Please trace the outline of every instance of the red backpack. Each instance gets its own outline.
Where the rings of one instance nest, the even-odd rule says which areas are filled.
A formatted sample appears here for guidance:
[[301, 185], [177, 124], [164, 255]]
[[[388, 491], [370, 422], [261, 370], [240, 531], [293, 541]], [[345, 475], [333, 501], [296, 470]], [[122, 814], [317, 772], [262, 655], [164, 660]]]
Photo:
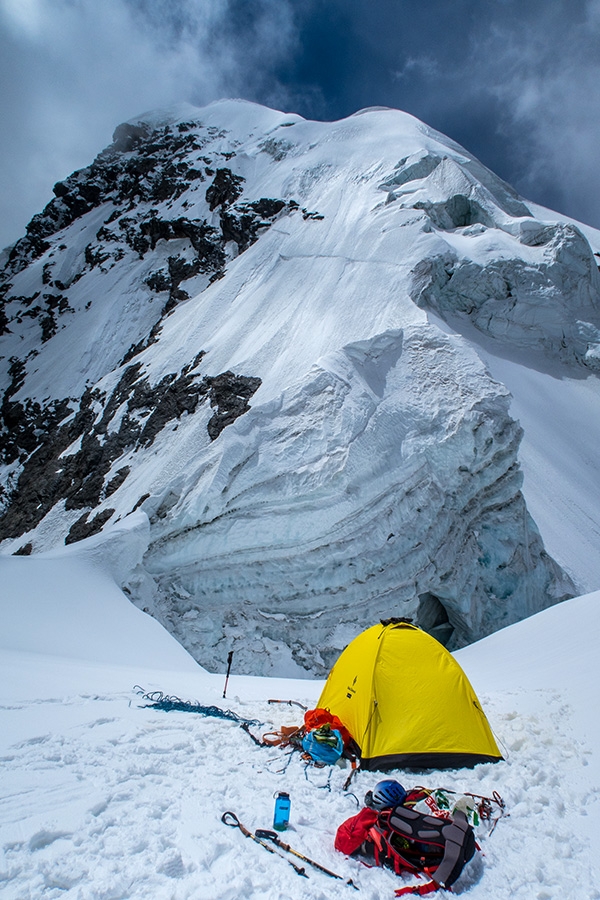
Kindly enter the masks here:
[[[358, 814], [343, 822], [337, 830], [334, 844], [335, 849], [347, 855], [351, 855], [360, 850], [362, 845], [369, 840], [369, 834], [371, 827], [375, 825], [379, 816], [378, 812], [372, 809], [365, 807]], [[363, 852], [369, 855], [366, 846]]]
[[425, 873], [432, 879], [426, 884], [401, 888], [396, 891], [396, 896], [413, 893], [423, 895], [442, 887], [447, 889], [457, 880], [465, 865], [474, 855], [476, 847], [474, 833], [463, 812], [457, 811], [450, 819], [443, 819], [418, 812], [403, 805], [380, 812], [366, 808], [340, 826], [336, 835], [335, 847], [346, 854], [360, 853], [373, 859], [376, 865], [391, 867], [397, 874], [408, 873]]

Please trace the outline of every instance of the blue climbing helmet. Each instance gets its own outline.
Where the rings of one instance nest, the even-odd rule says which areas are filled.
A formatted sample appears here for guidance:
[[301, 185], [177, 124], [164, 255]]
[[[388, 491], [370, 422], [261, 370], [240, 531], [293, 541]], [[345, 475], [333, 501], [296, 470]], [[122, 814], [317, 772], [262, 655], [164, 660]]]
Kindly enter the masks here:
[[378, 782], [375, 786], [372, 791], [368, 791], [364, 801], [366, 806], [379, 811], [384, 809], [398, 806], [403, 804], [407, 796], [407, 793], [401, 784], [395, 780], [390, 779]]

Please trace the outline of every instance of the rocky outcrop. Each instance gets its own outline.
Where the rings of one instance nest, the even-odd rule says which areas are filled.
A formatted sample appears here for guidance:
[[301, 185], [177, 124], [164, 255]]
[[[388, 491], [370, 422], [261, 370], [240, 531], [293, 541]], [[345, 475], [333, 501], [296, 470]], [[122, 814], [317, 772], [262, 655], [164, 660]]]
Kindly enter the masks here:
[[131, 471], [131, 464], [119, 466], [120, 461], [132, 459], [131, 454], [144, 447], [150, 447], [166, 426], [186, 414], [192, 416], [203, 402], [215, 409], [206, 426], [210, 439], [215, 440], [224, 428], [249, 409], [249, 400], [260, 385], [260, 379], [227, 372], [215, 377], [204, 376], [197, 370], [203, 353], [180, 372], [166, 375], [154, 386], [144, 376], [139, 362], [126, 368], [109, 396], [87, 389], [74, 410], [66, 399], [41, 409], [38, 404], [24, 405], [5, 399], [4, 417], [5, 429], [0, 438], [0, 452], [5, 463], [21, 461], [21, 472], [2, 496], [4, 511], [0, 516], [0, 540], [17, 537], [34, 529], [57, 504], [63, 503], [65, 511], [81, 509], [87, 510], [70, 528], [65, 542], [70, 543], [99, 532], [116, 510], [103, 508], [88, 522], [89, 514], [120, 488]]
[[[165, 318], [191, 294], [184, 288], [191, 283], [198, 292], [224, 276], [228, 259], [245, 251], [281, 216], [299, 210], [296, 202], [262, 198], [236, 203], [244, 192], [245, 178], [215, 160], [230, 160], [235, 154], [215, 153], [212, 145], [223, 133], [188, 121], [156, 128], [143, 123], [118, 126], [111, 144], [92, 164], [54, 186], [55, 199], [28, 224], [26, 236], [12, 248], [5, 266], [0, 294], [0, 333], [23, 337], [35, 323], [39, 330], [28, 354], [11, 357], [0, 408], [0, 461], [11, 468], [0, 481], [0, 539], [13, 538], [35, 529], [51, 510], [63, 503], [65, 510], [87, 509], [83, 516], [64, 530], [68, 543], [98, 532], [110, 518], [100, 506], [122, 487], [131, 469], [128, 454], [152, 445], [157, 435], [172, 421], [194, 413], [203, 404], [212, 411], [204, 426], [211, 441], [249, 408], [249, 401], [262, 380], [229, 371], [210, 376], [197, 373], [202, 353], [178, 372], [165, 375], [154, 384], [142, 375], [141, 363], [130, 364], [159, 341]], [[98, 288], [112, 271], [136, 264], [134, 260], [145, 261], [144, 287], [158, 299], [157, 311], [136, 341], [126, 343], [128, 330], [115, 328], [110, 340], [111, 348], [122, 346], [119, 375], [107, 394], [105, 386], [89, 385], [81, 395], [41, 401], [27, 395], [27, 374], [42, 345], [49, 344], [72, 321], [99, 302]], [[192, 196], [201, 184], [204, 216], [173, 215], [171, 204], [187, 192]], [[81, 220], [86, 241], [74, 266], [70, 230]], [[39, 289], [27, 295], [15, 293], [13, 282], [25, 278], [30, 285], [37, 258], [46, 254], [33, 280]], [[99, 212], [102, 223], [91, 232], [84, 222]], [[112, 418], [123, 403], [127, 409], [116, 427]], [[192, 206], [184, 200], [182, 210]]]

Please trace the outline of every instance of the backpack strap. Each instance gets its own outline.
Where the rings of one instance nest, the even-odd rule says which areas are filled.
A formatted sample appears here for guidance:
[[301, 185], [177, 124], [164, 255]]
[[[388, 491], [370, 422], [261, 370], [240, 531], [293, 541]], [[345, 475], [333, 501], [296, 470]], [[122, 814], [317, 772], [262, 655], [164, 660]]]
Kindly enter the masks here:
[[434, 866], [420, 865], [417, 859], [406, 858], [405, 852], [397, 848], [390, 848], [395, 871], [398, 875], [401, 870], [425, 870], [438, 886], [447, 889], [456, 881], [467, 861], [471, 859], [475, 851], [475, 840], [473, 831], [464, 812], [457, 810], [452, 819], [448, 820], [430, 816], [400, 806], [392, 810], [388, 818], [382, 813], [379, 821], [384, 827], [389, 824], [393, 830], [411, 841], [423, 842], [432, 848], [437, 846], [441, 858]]
[[451, 885], [456, 879], [455, 871], [459, 866], [458, 873], [465, 863], [465, 845], [468, 832], [473, 832], [463, 811], [458, 810], [453, 814], [453, 819], [441, 828], [441, 833], [445, 841], [444, 854], [443, 859], [432, 875], [433, 879], [440, 885], [445, 887], [448, 880]]
[[379, 814], [378, 819], [369, 830], [367, 836], [376, 866], [384, 866], [386, 863], [393, 868], [396, 876], [406, 872], [418, 875], [419, 867], [409, 860], [396, 848], [391, 846], [388, 839], [390, 828], [389, 820], [390, 812], [386, 810]]
[[433, 880], [421, 885], [408, 886], [395, 890], [395, 896], [398, 897], [411, 894], [416, 895], [423, 896], [427, 894], [438, 890], [440, 886]]

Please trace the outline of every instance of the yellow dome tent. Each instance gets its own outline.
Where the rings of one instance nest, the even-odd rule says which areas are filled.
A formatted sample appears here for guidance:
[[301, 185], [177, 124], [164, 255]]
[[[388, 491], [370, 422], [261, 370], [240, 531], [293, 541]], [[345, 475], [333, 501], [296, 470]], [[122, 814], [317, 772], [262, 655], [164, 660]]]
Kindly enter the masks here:
[[317, 706], [328, 710], [342, 721], [360, 748], [361, 769], [382, 770], [399, 767], [422, 768], [453, 768], [498, 761], [502, 758], [478, 699], [461, 667], [448, 651], [432, 636], [403, 620], [389, 619], [362, 632], [345, 649], [331, 670]]

